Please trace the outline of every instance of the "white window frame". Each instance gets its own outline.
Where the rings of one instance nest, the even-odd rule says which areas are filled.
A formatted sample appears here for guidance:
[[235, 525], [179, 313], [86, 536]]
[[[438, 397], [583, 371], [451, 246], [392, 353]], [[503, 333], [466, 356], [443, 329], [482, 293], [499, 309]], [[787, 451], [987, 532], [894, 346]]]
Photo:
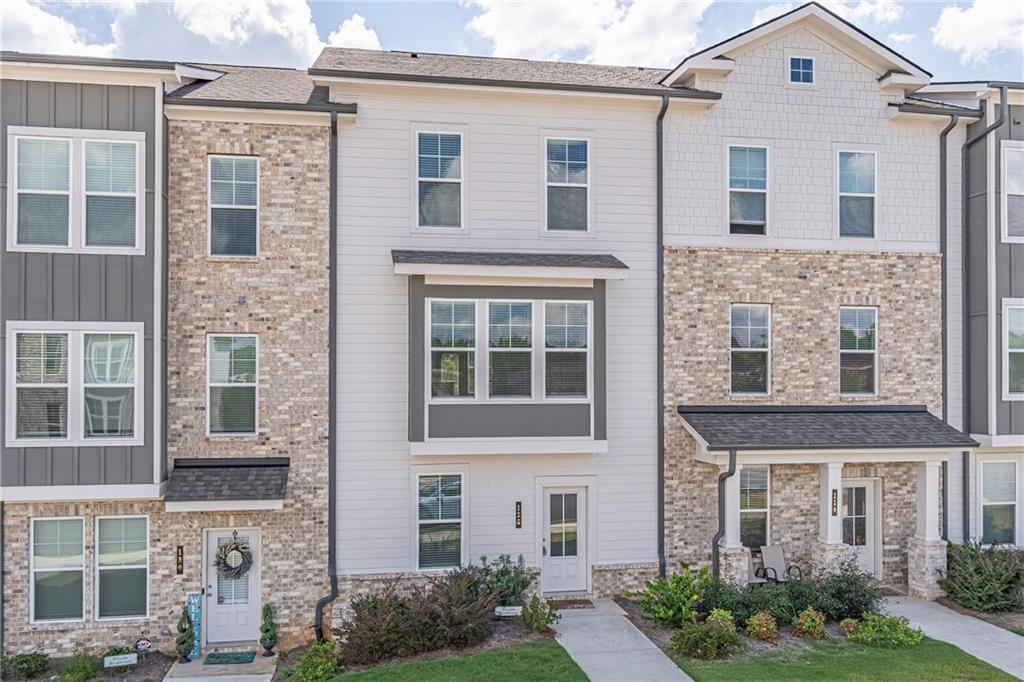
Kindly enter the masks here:
[[1011, 308], [1024, 310], [1024, 298], [1003, 298], [1002, 303], [1002, 315], [1001, 319], [1002, 329], [1002, 397], [1004, 401], [1024, 401], [1024, 391], [1018, 392], [1010, 392], [1009, 362], [1011, 353], [1018, 353], [1024, 355], [1024, 350], [1011, 350], [1009, 344], [1009, 313]]
[[[206, 437], [212, 439], [255, 439], [259, 437], [260, 427], [260, 344], [259, 335], [254, 333], [226, 333], [208, 332], [206, 336], [205, 355], [206, 376], [205, 399], [206, 424], [205, 433]], [[225, 383], [214, 383], [210, 381], [210, 350], [213, 337], [250, 338], [255, 339], [255, 380], [253, 384], [233, 382]], [[215, 387], [246, 387], [254, 385], [254, 432], [211, 433], [210, 422], [211, 407], [210, 403], [211, 389]]]
[[[550, 299], [538, 302], [542, 308], [540, 329], [542, 334], [540, 350], [544, 356], [540, 359], [541, 394], [545, 402], [592, 402], [594, 374], [592, 365], [593, 361], [593, 308], [592, 301], [586, 300], [564, 300]], [[546, 309], [548, 304], [571, 304], [586, 303], [587, 319], [587, 345], [586, 349], [572, 348], [547, 348], [546, 343]], [[585, 396], [547, 396], [546, 378], [547, 374], [547, 355], [550, 352], [577, 353], [586, 352], [586, 379], [587, 391]]]
[[[206, 167], [207, 173], [206, 183], [207, 199], [207, 258], [216, 259], [249, 261], [260, 258], [261, 216], [261, 157], [255, 155], [235, 154], [208, 154]], [[256, 163], [256, 202], [255, 207], [232, 204], [214, 204], [212, 200], [212, 162], [215, 158], [238, 159], [254, 159]], [[212, 212], [214, 208], [255, 210], [256, 215], [255, 236], [255, 253], [251, 255], [212, 254]]]
[[[86, 552], [86, 539], [85, 518], [81, 516], [50, 516], [46, 517], [30, 517], [29, 522], [29, 545], [28, 549], [29, 557], [29, 623], [34, 624], [80, 623], [85, 621], [86, 602], [85, 598], [86, 582], [85, 578]], [[77, 521], [82, 524], [82, 562], [80, 567], [76, 569], [69, 568], [57, 569], [37, 569], [35, 565], [34, 547], [35, 525], [37, 521]], [[80, 571], [82, 575], [82, 617], [72, 619], [51, 619], [37, 620], [35, 613], [35, 576], [37, 572], [73, 572]]]
[[[810, 88], [817, 85], [817, 69], [816, 58], [807, 54], [802, 54], [792, 53], [787, 55], [785, 66], [786, 80], [786, 85], [797, 87]], [[798, 82], [792, 80], [792, 59], [797, 59], [810, 60], [811, 64], [811, 82]]]
[[412, 517], [413, 524], [412, 543], [412, 568], [414, 572], [427, 574], [436, 573], [442, 573], [458, 567], [454, 566], [431, 568], [420, 568], [419, 545], [419, 530], [421, 525], [428, 525], [444, 523], [454, 523], [454, 519], [423, 520], [419, 519], [419, 478], [437, 476], [460, 476], [461, 485], [460, 516], [458, 520], [460, 527], [460, 567], [469, 564], [469, 554], [468, 547], [469, 543], [467, 511], [468, 507], [468, 473], [466, 469], [421, 469], [413, 468], [411, 478], [413, 502]]
[[[77, 253], [139, 255], [145, 254], [146, 203], [146, 162], [145, 133], [132, 131], [97, 130], [22, 126], [7, 126], [8, 157], [7, 184], [7, 250], [14, 252], [53, 253]], [[33, 139], [69, 142], [69, 192], [25, 189], [25, 193], [65, 195], [69, 197], [68, 242], [64, 245], [47, 245], [21, 244], [17, 243], [18, 183], [17, 145], [20, 139]], [[136, 149], [135, 222], [135, 244], [129, 247], [107, 246], [86, 246], [86, 225], [85, 158], [84, 147], [86, 142], [113, 142], [134, 144]], [[126, 193], [88, 192], [95, 196], [130, 196]]]
[[[773, 385], [772, 358], [773, 334], [772, 326], [773, 318], [771, 304], [757, 303], [731, 303], [729, 309], [727, 348], [729, 352], [729, 372], [728, 379], [730, 397], [739, 399], [752, 398], [763, 398], [772, 396]], [[734, 307], [757, 307], [766, 308], [768, 312], [768, 349], [735, 348], [731, 347], [732, 333], [732, 313]], [[733, 392], [732, 387], [732, 368], [734, 352], [765, 352], [767, 365], [767, 379], [765, 392]]]
[[[738, 142], [727, 143], [725, 159], [725, 235], [729, 237], [737, 237], [744, 238], [748, 237], [761, 238], [769, 236], [770, 222], [770, 212], [771, 154], [769, 146], [765, 144], [752, 142], [748, 143]], [[755, 193], [762, 193], [765, 197], [765, 215], [764, 232], [760, 234], [735, 234], [731, 232], [731, 195], [732, 191]], [[764, 190], [731, 188], [730, 184], [731, 166], [730, 167], [731, 153], [732, 148], [755, 149], [763, 149], [765, 153], [765, 168], [766, 174]]]
[[[6, 429], [5, 442], [7, 447], [103, 447], [140, 446], [144, 444], [144, 408], [145, 378], [143, 373], [145, 365], [143, 338], [144, 323], [122, 322], [7, 321], [6, 330]], [[64, 334], [68, 335], [68, 405], [67, 438], [17, 438], [16, 380], [17, 334]], [[133, 437], [119, 437], [86, 438], [84, 411], [84, 337], [89, 334], [134, 335], [135, 368]]]
[[[836, 200], [835, 214], [836, 234], [837, 238], [847, 240], [878, 240], [879, 207], [878, 194], [878, 185], [879, 179], [878, 172], [879, 160], [877, 151], [866, 149], [839, 148], [835, 149], [835, 163], [834, 167]], [[873, 178], [874, 192], [870, 193], [845, 192], [841, 191], [840, 166], [841, 155], [845, 153], [852, 154], [871, 154], [873, 161]], [[853, 236], [843, 235], [841, 231], [841, 200], [843, 196], [858, 197], [871, 197], [873, 202], [873, 212], [872, 233], [871, 237], [861, 236]]]
[[[1002, 140], [1000, 151], [1001, 168], [1000, 173], [1000, 207], [1001, 237], [1003, 243], [1024, 243], [1024, 235], [1016, 236], [1010, 236], [1009, 231], [1008, 201], [1009, 193], [1007, 189], [1008, 164], [1007, 162], [1008, 152], [1024, 155], [1024, 140]], [[1015, 194], [1013, 196], [1023, 196]]]
[[[542, 137], [541, 168], [543, 188], [542, 197], [542, 234], [554, 236], [575, 236], [592, 235], [594, 231], [593, 224], [593, 142], [589, 136], [548, 134]], [[564, 140], [570, 142], [586, 142], [587, 154], [587, 183], [565, 183], [549, 182], [547, 175], [547, 148], [549, 140]], [[548, 187], [582, 187], [586, 189], [586, 230], [550, 230], [548, 224]]]
[[[452, 234], [456, 231], [466, 231], [468, 223], [466, 212], [467, 200], [467, 186], [468, 170], [466, 140], [467, 135], [463, 131], [448, 129], [424, 128], [414, 128], [412, 137], [413, 153], [412, 172], [413, 176], [413, 224], [416, 231], [431, 232], [436, 232], [440, 234]], [[460, 140], [460, 175], [459, 179], [441, 178], [421, 178], [419, 172], [419, 134], [456, 135]], [[420, 181], [429, 182], [440, 182], [460, 184], [460, 224], [456, 226], [440, 226], [422, 225], [420, 221], [419, 200], [419, 185]]]
[[[480, 349], [481, 331], [481, 313], [479, 301], [475, 299], [443, 298], [427, 298], [425, 314], [425, 366], [426, 376], [425, 387], [426, 393], [425, 398], [426, 402], [448, 403], [457, 402], [474, 402], [480, 397], [481, 379]], [[472, 347], [432, 347], [432, 305], [434, 303], [472, 303], [474, 307], [474, 343]], [[472, 355], [474, 362], [474, 371], [473, 396], [432, 396], [432, 355], [434, 351], [466, 352]], [[489, 384], [489, 365], [485, 365], [488, 372], [487, 378], [483, 380], [485, 385]], [[484, 338], [486, 343], [486, 330]]]
[[[487, 392], [487, 399], [492, 402], [504, 402], [510, 400], [533, 400], [538, 393], [536, 385], [536, 325], [535, 321], [536, 313], [536, 301], [525, 299], [488, 299], [484, 308], [486, 315], [486, 326], [487, 334], [485, 344], [485, 348], [487, 355], [487, 374], [486, 378]], [[520, 348], [490, 347], [490, 308], [492, 304], [529, 304], [531, 313], [531, 321], [530, 325], [531, 337], [531, 343], [529, 347]], [[526, 396], [493, 396], [491, 392], [490, 359], [493, 352], [502, 353], [530, 353], [530, 394]]]
[[[94, 620], [98, 622], [139, 620], [148, 618], [150, 614], [150, 598], [151, 594], [150, 575], [150, 544], [151, 538], [149, 517], [145, 515], [107, 515], [94, 517], [94, 563], [95, 567], [94, 576]], [[111, 571], [132, 569], [137, 570], [143, 567], [139, 565], [121, 566], [111, 566], [100, 568], [100, 525], [102, 520], [112, 520], [141, 519], [146, 521], [146, 548], [145, 557], [146, 591], [145, 610], [144, 614], [113, 617], [100, 617], [100, 571]]]
[[[772, 500], [771, 485], [771, 464], [749, 464], [747, 465], [740, 465], [737, 475], [744, 469], [751, 468], [758, 468], [763, 467], [767, 470], [766, 474], [766, 507], [763, 509], [748, 509], [744, 510], [742, 507], [742, 499], [738, 500], [740, 528], [742, 528], [742, 518], [743, 514], [766, 514], [766, 519], [765, 540], [767, 545], [771, 545], [771, 504]], [[742, 483], [739, 491], [742, 491]]]
[[987, 456], [983, 459], [979, 457], [976, 464], [976, 502], [975, 506], [976, 520], [975, 528], [976, 538], [979, 542], [984, 537], [984, 507], [989, 505], [1006, 505], [1011, 503], [1002, 502], [984, 503], [984, 466], [988, 464], [1009, 463], [1014, 465], [1015, 486], [1014, 515], [1014, 540], [1013, 545], [1017, 547], [1024, 547], [1024, 506], [1022, 500], [1021, 488], [1024, 483], [1024, 465], [1019, 458], [1021, 456], [1012, 454], [1003, 456]]
[[[839, 375], [838, 382], [840, 398], [870, 398], [879, 396], [879, 387], [880, 373], [879, 369], [880, 361], [879, 347], [880, 343], [880, 312], [878, 307], [872, 306], [844, 306], [839, 306], [839, 317], [837, 327], [837, 345], [839, 345]], [[843, 310], [869, 310], [874, 312], [875, 318], [875, 348], [872, 352], [874, 356], [873, 371], [873, 392], [843, 392], [841, 379], [842, 373], [842, 355], [851, 353], [862, 354], [868, 353], [868, 350], [842, 349], [841, 344], [842, 327], [841, 316]]]

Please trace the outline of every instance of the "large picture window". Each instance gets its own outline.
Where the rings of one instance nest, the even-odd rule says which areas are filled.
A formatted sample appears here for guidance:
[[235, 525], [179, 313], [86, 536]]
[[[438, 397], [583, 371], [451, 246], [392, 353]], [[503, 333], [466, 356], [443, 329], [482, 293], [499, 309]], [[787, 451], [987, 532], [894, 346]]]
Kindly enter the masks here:
[[728, 151], [729, 179], [729, 233], [737, 235], [766, 235], [767, 215], [767, 148], [761, 147], [729, 146]]
[[545, 307], [545, 395], [550, 398], [586, 398], [588, 394], [588, 355], [589, 343], [588, 304], [584, 302], [547, 302]]
[[463, 175], [462, 152], [462, 135], [457, 133], [418, 132], [417, 137], [417, 167], [418, 227], [462, 228], [462, 185]]
[[444, 569], [458, 567], [462, 561], [463, 478], [461, 474], [418, 475], [417, 482], [417, 527], [418, 569]]
[[758, 549], [769, 544], [769, 465], [749, 466], [745, 464], [740, 471], [740, 538], [743, 546], [754, 549]]
[[258, 340], [256, 335], [208, 335], [208, 362], [207, 366], [208, 388], [207, 412], [208, 418], [208, 433], [212, 436], [254, 436], [257, 432], [258, 390]]
[[989, 461], [980, 463], [981, 475], [981, 517], [982, 543], [987, 544], [1014, 544], [1016, 540], [1016, 531], [1018, 495], [1017, 486], [1017, 463], [1013, 461]]
[[731, 392], [735, 395], [767, 395], [770, 391], [770, 324], [771, 310], [769, 305], [761, 304], [734, 304], [731, 308], [730, 342], [731, 346]]
[[259, 159], [255, 157], [237, 156], [209, 156], [209, 256], [255, 258], [258, 254], [259, 229], [258, 225], [259, 209]]
[[569, 231], [586, 232], [589, 228], [589, 166], [588, 141], [575, 139], [547, 139], [546, 144], [546, 201], [547, 207], [546, 222], [548, 231]]
[[850, 237], [871, 238], [875, 237], [876, 205], [876, 154], [872, 152], [840, 151], [838, 155], [839, 179], [838, 183], [839, 195], [839, 237]]
[[97, 605], [96, 618], [103, 619], [145, 617], [148, 613], [148, 520], [144, 517], [99, 517], [97, 521]]
[[31, 546], [31, 618], [32, 622], [81, 620], [84, 616], [84, 563], [83, 522], [82, 518], [38, 519], [32, 519]]
[[476, 335], [476, 301], [449, 301], [435, 300], [430, 302], [430, 335], [431, 397], [438, 398], [475, 397]]
[[1003, 397], [1007, 400], [1024, 400], [1024, 299], [1004, 300], [1003, 311], [1004, 340], [1003, 375], [1003, 382], [1004, 386]]
[[528, 398], [532, 397], [533, 337], [532, 303], [528, 302], [493, 302], [488, 303], [489, 388], [489, 396], [493, 398]]
[[877, 321], [878, 311], [874, 308], [846, 307], [840, 309], [840, 394], [845, 395], [874, 395], [877, 391], [878, 361], [877, 342]]

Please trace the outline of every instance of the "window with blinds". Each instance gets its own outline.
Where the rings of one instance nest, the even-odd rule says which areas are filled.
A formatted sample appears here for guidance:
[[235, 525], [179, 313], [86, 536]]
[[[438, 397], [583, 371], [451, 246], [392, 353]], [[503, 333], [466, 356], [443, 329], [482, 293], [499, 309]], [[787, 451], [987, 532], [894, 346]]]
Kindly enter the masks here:
[[31, 618], [32, 622], [81, 620], [84, 616], [84, 565], [83, 520], [79, 518], [62, 518], [58, 519], [33, 519], [31, 545]]
[[873, 238], [875, 234], [875, 195], [876, 153], [870, 152], [840, 151], [838, 156], [839, 178], [839, 237]]
[[[218, 605], [239, 606], [249, 604], [250, 596], [250, 573], [244, 576], [236, 578], [223, 576], [217, 570], [217, 585], [216, 592]], [[248, 543], [251, 539], [246, 535], [239, 534], [237, 538], [233, 536], [226, 536], [217, 538], [217, 546], [221, 547], [236, 540], [240, 542]]]
[[98, 590], [97, 617], [101, 619], [145, 617], [148, 613], [148, 519], [144, 517], [98, 517], [97, 522], [97, 572]]
[[16, 437], [26, 439], [66, 439], [68, 435], [69, 371], [68, 362], [68, 333], [21, 333], [15, 334], [16, 359], [15, 386], [16, 418]]
[[462, 563], [462, 495], [463, 479], [461, 474], [450, 474], [417, 476], [418, 569], [443, 569], [457, 567]]
[[135, 245], [137, 189], [136, 173], [138, 146], [135, 142], [84, 141], [85, 165], [85, 246], [131, 247]]
[[1003, 236], [1004, 241], [1017, 242], [1024, 242], [1024, 142], [1017, 140], [1004, 140], [1001, 144], [1001, 150], [1003, 157], [1003, 172], [1002, 192], [1003, 202], [1002, 210]]
[[744, 465], [739, 473], [740, 479], [740, 537], [742, 545], [756, 550], [769, 544], [768, 522], [769, 518], [769, 465], [752, 466]]
[[731, 392], [735, 395], [767, 395], [770, 391], [770, 327], [771, 309], [769, 305], [761, 304], [733, 304], [731, 308], [730, 340], [731, 346]]
[[462, 228], [462, 135], [457, 133], [418, 132], [417, 140], [418, 227]]
[[587, 302], [547, 302], [545, 308], [545, 396], [551, 398], [586, 398], [588, 394], [589, 315]]
[[840, 394], [845, 395], [874, 395], [877, 391], [878, 362], [877, 351], [877, 308], [844, 307], [840, 309]]
[[589, 211], [589, 166], [588, 141], [576, 139], [547, 139], [546, 144], [546, 228], [551, 231], [588, 231], [589, 227], [588, 215]]
[[208, 434], [212, 436], [251, 436], [257, 434], [258, 357], [258, 341], [256, 335], [209, 335], [207, 372], [208, 388], [207, 414], [208, 420]]
[[16, 243], [21, 245], [58, 246], [70, 246], [71, 218], [71, 140], [32, 138], [16, 138], [16, 171], [15, 192], [17, 229], [16, 234]]
[[228, 257], [256, 257], [258, 253], [259, 158], [250, 156], [209, 156], [209, 255]]
[[1005, 329], [1004, 354], [1004, 395], [1007, 400], [1024, 400], [1024, 300], [1020, 300], [1013, 303], [1004, 302], [1004, 313], [1003, 317]]
[[476, 335], [476, 301], [454, 301], [432, 300], [430, 304], [430, 336], [431, 396], [435, 398], [475, 397]]
[[767, 181], [767, 147], [753, 147], [729, 146], [728, 151], [729, 175], [729, 233], [737, 235], [766, 235]]
[[488, 303], [489, 390], [489, 396], [493, 398], [530, 398], [532, 394], [532, 325], [532, 304], [528, 302], [492, 302]]
[[1017, 532], [1016, 526], [1017, 514], [1017, 461], [989, 461], [980, 463], [981, 469], [982, 489], [981, 494], [982, 540], [983, 544], [1015, 544]]

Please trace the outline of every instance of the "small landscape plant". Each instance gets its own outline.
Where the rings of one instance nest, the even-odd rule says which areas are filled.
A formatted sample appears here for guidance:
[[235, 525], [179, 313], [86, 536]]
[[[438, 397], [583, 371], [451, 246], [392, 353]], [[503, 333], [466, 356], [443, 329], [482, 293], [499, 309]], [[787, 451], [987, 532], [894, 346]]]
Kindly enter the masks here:
[[553, 600], [549, 599], [542, 599], [535, 594], [524, 606], [521, 616], [522, 621], [532, 632], [545, 632], [561, 619]]
[[746, 593], [747, 607], [750, 613], [766, 612], [773, 616], [777, 622], [786, 623], [791, 623], [798, 613], [792, 606], [785, 584], [769, 583], [753, 589], [748, 589]]
[[858, 620], [850, 618], [846, 618], [839, 622], [840, 629], [845, 637], [849, 638], [857, 631], [859, 624]]
[[808, 607], [799, 613], [793, 624], [793, 634], [803, 638], [821, 640], [826, 638], [825, 623], [825, 616], [821, 613], [812, 607]]
[[533, 582], [533, 577], [527, 569], [523, 555], [519, 555], [516, 561], [512, 560], [510, 555], [504, 553], [490, 563], [485, 555], [480, 559], [484, 574], [484, 580], [488, 590], [495, 594], [499, 606], [519, 606], [523, 604], [525, 592]]
[[704, 622], [734, 631], [736, 631], [736, 626], [731, 613], [723, 609], [713, 609]]
[[694, 623], [696, 615], [696, 603], [713, 582], [707, 567], [703, 567], [695, 574], [684, 562], [681, 573], [674, 573], [669, 577], [646, 581], [644, 589], [625, 593], [629, 597], [635, 599], [645, 614], [657, 622], [670, 627], [679, 627], [686, 623]]
[[814, 606], [829, 619], [838, 621], [847, 618], [860, 618], [867, 613], [879, 613], [884, 597], [879, 580], [872, 574], [861, 569], [855, 560], [847, 560], [831, 571], [818, 578], [814, 583], [818, 596]]
[[732, 628], [705, 621], [701, 623], [686, 623], [676, 631], [672, 638], [670, 647], [672, 652], [678, 655], [694, 658], [710, 660], [727, 655], [740, 647], [742, 641], [739, 634]]
[[1024, 592], [1024, 553], [995, 545], [983, 547], [979, 541], [960, 545], [949, 545], [947, 556], [947, 568], [945, 576], [938, 583], [954, 601], [970, 609], [991, 612], [1021, 609]]
[[923, 633], [920, 629], [912, 628], [906, 618], [866, 614], [856, 629], [848, 638], [852, 641], [872, 647], [895, 649], [909, 647], [920, 643], [924, 637]]
[[264, 604], [262, 611], [262, 621], [260, 627], [260, 634], [259, 643], [265, 650], [265, 656], [272, 656], [272, 651], [278, 640], [278, 629], [275, 621], [271, 604]]
[[712, 582], [703, 592], [697, 604], [697, 611], [703, 615], [708, 615], [713, 609], [724, 609], [732, 614], [736, 623], [741, 625], [745, 623], [751, 613], [748, 608], [748, 590], [735, 585], [723, 582]]
[[58, 682], [87, 682], [102, 675], [103, 669], [99, 660], [84, 651], [77, 651], [65, 664], [62, 668], [57, 678]]
[[770, 642], [775, 642], [777, 638], [777, 624], [776, 620], [770, 613], [764, 612], [758, 612], [746, 620], [746, 632], [748, 636], [759, 641]]
[[4, 659], [6, 669], [13, 670], [18, 677], [29, 679], [39, 676], [49, 668], [50, 663], [48, 654], [38, 652], [23, 654], [17, 654]]
[[295, 667], [290, 670], [289, 679], [293, 682], [327, 682], [338, 674], [338, 663], [334, 643], [329, 640], [312, 645], [298, 660]]

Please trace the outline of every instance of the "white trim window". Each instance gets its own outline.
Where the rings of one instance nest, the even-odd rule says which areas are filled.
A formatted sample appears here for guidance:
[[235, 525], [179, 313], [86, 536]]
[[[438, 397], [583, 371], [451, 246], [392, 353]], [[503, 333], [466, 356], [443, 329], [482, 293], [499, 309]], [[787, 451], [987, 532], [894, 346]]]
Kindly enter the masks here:
[[798, 85], [813, 85], [815, 81], [814, 72], [814, 58], [810, 57], [795, 55], [791, 55], [788, 60], [788, 83]]
[[31, 523], [30, 562], [30, 622], [82, 621], [84, 616], [84, 520], [79, 517], [60, 518], [32, 518]]
[[417, 569], [422, 570], [438, 570], [461, 566], [463, 555], [463, 474], [449, 474], [421, 474], [417, 476]]
[[435, 398], [473, 398], [476, 394], [476, 300], [431, 300], [429, 304], [430, 320], [430, 337], [429, 341], [431, 376], [430, 397]]
[[844, 396], [873, 395], [877, 394], [878, 373], [878, 309], [871, 307], [840, 307], [839, 345], [840, 349], [840, 394]]
[[759, 396], [770, 394], [771, 382], [771, 306], [766, 304], [733, 304], [730, 309], [730, 360], [731, 394], [738, 396], [750, 395]]
[[980, 463], [981, 492], [980, 496], [981, 518], [981, 539], [983, 544], [1012, 544], [1016, 543], [1018, 494], [1017, 483], [1017, 461], [985, 461]]
[[96, 615], [97, 620], [140, 618], [148, 617], [149, 534], [147, 516], [120, 516], [116, 517], [96, 517]]
[[1002, 317], [1004, 333], [1003, 345], [1004, 349], [1003, 358], [1003, 396], [1005, 400], [1019, 401], [1024, 400], [1024, 299], [1004, 299]]
[[545, 343], [545, 398], [587, 398], [589, 394], [588, 376], [589, 372], [589, 304], [585, 302], [546, 302], [545, 307], [544, 323]]
[[1004, 140], [1001, 144], [1002, 161], [1001, 206], [1002, 237], [1004, 242], [1024, 243], [1024, 142], [1017, 140]]
[[533, 370], [533, 307], [530, 301], [488, 301], [488, 394], [490, 398], [531, 398], [533, 394], [532, 378]]
[[743, 465], [740, 471], [740, 517], [740, 539], [743, 546], [757, 550], [769, 544], [770, 490], [770, 465]]
[[11, 447], [72, 445], [87, 446], [141, 445], [143, 441], [141, 419], [143, 400], [139, 384], [142, 366], [141, 323], [8, 322], [7, 444]]
[[423, 228], [463, 228], [463, 193], [462, 186], [463, 174], [462, 133], [432, 132], [417, 132], [417, 193], [418, 199], [417, 226]]
[[252, 156], [234, 156], [208, 155], [208, 255], [212, 257], [245, 258], [256, 258], [259, 253], [259, 192], [260, 158]]
[[207, 436], [255, 436], [258, 431], [258, 336], [253, 334], [208, 334], [207, 342]]
[[838, 155], [838, 220], [840, 237], [861, 238], [874, 238], [876, 231], [876, 176], [877, 156], [875, 152], [865, 151], [847, 151], [839, 150]]
[[145, 214], [145, 133], [126, 131], [109, 131], [9, 126], [8, 131], [8, 249], [14, 251], [144, 254]]
[[568, 139], [546, 138], [545, 143], [546, 155], [545, 178], [546, 230], [554, 232], [589, 232], [589, 141], [585, 139]]
[[768, 147], [728, 145], [728, 189], [729, 211], [729, 234], [738, 235], [765, 235], [767, 230], [768, 170]]

